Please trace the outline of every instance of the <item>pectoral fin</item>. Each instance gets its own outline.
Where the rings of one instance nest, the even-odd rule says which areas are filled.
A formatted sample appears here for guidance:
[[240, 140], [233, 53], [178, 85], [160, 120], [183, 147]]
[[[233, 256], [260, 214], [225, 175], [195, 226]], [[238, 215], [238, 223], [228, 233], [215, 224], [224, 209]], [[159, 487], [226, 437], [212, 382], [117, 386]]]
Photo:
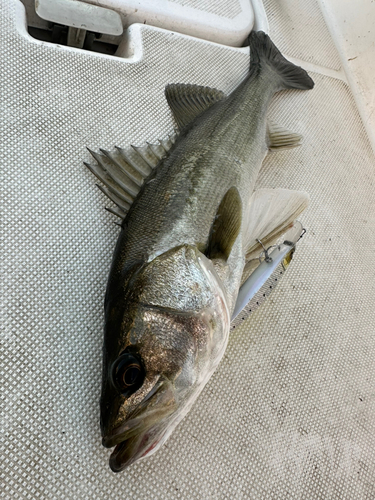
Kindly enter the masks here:
[[300, 146], [303, 138], [302, 135], [293, 132], [269, 120], [267, 130], [267, 138], [268, 148], [272, 151], [278, 151], [284, 149], [288, 149]]
[[295, 191], [284, 189], [259, 189], [252, 194], [251, 202], [245, 239], [246, 261], [257, 258], [262, 250], [262, 245], [256, 240], [260, 240], [266, 247], [275, 243], [277, 240], [305, 209], [309, 203], [309, 197], [307, 193], [299, 191]]
[[208, 247], [206, 253], [207, 257], [211, 259], [222, 259], [227, 260], [241, 229], [242, 215], [242, 202], [237, 188], [233, 187], [227, 191], [218, 208], [216, 216], [211, 230]]
[[224, 99], [226, 95], [221, 91], [209, 87], [187, 84], [171, 84], [166, 86], [165, 91], [165, 96], [180, 130], [192, 122], [196, 118], [209, 108], [215, 103]]

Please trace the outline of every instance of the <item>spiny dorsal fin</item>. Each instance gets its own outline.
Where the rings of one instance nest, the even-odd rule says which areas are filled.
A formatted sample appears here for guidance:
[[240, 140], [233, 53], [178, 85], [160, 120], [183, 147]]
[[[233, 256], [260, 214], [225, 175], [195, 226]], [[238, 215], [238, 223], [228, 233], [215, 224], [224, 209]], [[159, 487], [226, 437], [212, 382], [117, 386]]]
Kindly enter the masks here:
[[210, 259], [222, 259], [227, 260], [240, 231], [242, 219], [242, 202], [237, 188], [231, 187], [224, 196], [219, 206], [211, 231], [208, 247], [206, 254]]
[[160, 144], [153, 144], [147, 143], [147, 147], [148, 145], [149, 147], [158, 160], [159, 161], [165, 157], [166, 152], [162, 145]]
[[223, 100], [226, 96], [222, 91], [208, 87], [188, 84], [171, 84], [166, 86], [165, 91], [165, 96], [180, 130], [192, 122], [192, 121], [217, 102]]
[[129, 210], [130, 206], [131, 205], [127, 203], [120, 198], [117, 193], [114, 192], [110, 189], [105, 186], [100, 186], [102, 185], [97, 184], [98, 188], [114, 203], [122, 210], [126, 212]]
[[278, 151], [283, 149], [287, 149], [297, 147], [301, 145], [302, 135], [293, 132], [273, 122], [269, 121], [267, 129], [267, 138], [268, 146], [271, 151]]
[[168, 153], [174, 144], [176, 140], [176, 136], [175, 134], [173, 135], [167, 135], [169, 136], [165, 139], [159, 140], [160, 145], [164, 150], [166, 154]]
[[101, 168], [99, 164], [95, 165], [92, 165], [86, 162], [84, 164], [103, 184], [114, 191], [118, 192], [123, 196], [124, 200], [131, 204], [134, 200], [134, 196], [130, 194], [130, 190], [126, 190], [121, 188], [110, 176], [106, 171]]
[[130, 179], [133, 183], [139, 187], [143, 184], [143, 181], [146, 174], [142, 175], [138, 170], [134, 169], [130, 163], [123, 159], [118, 152], [111, 152], [101, 149], [100, 148], [101, 153], [109, 160], [107, 167], [108, 170], [111, 175], [115, 175], [115, 180], [118, 180], [119, 182], [125, 177]]
[[117, 205], [118, 209], [107, 209], [116, 216], [123, 218], [129, 209], [135, 198], [138, 194], [144, 181], [160, 161], [166, 156], [173, 145], [176, 139], [175, 135], [169, 135], [167, 139], [159, 140], [159, 144], [147, 144], [141, 147], [132, 146], [125, 149], [116, 147], [114, 151], [108, 151], [100, 149], [101, 154], [95, 152], [88, 149], [91, 154], [97, 163], [94, 165], [84, 162], [89, 169], [105, 186], [97, 185], [101, 190], [111, 201]]
[[151, 173], [152, 169], [143, 159], [141, 155], [135, 149], [129, 148], [126, 149], [115, 146], [118, 154], [117, 156], [117, 160], [129, 174], [135, 176], [143, 182], [143, 179], [147, 177]]
[[159, 159], [152, 149], [151, 145], [147, 144], [146, 145], [139, 147], [132, 145], [132, 147], [134, 150], [144, 161], [151, 169], [155, 168], [159, 162]]
[[122, 219], [126, 216], [126, 212], [120, 208], [119, 207], [115, 208], [105, 207], [106, 210], [114, 215], [115, 215], [121, 219]]

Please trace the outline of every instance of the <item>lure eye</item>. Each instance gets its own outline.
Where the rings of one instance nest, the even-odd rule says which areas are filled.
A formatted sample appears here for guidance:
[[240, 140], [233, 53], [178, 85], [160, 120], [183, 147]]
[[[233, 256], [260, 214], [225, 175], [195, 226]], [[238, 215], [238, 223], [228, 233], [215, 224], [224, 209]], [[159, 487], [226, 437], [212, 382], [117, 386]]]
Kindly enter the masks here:
[[127, 395], [133, 393], [140, 388], [143, 382], [145, 375], [144, 369], [137, 355], [128, 353], [124, 353], [116, 360], [113, 366], [112, 375], [113, 381], [120, 391], [122, 393]]

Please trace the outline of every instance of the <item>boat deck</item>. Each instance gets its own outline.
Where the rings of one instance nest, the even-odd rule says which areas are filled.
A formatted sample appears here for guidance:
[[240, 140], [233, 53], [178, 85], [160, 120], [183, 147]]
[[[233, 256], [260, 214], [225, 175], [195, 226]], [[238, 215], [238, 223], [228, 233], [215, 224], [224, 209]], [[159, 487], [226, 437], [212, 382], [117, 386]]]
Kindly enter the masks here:
[[103, 300], [112, 255], [119, 229], [104, 208], [108, 202], [81, 161], [90, 161], [86, 147], [107, 149], [164, 138], [175, 127], [163, 93], [166, 83], [182, 82], [213, 86], [230, 93], [247, 73], [249, 62], [248, 49], [227, 47], [145, 25], [133, 25], [129, 30], [128, 57], [120, 58], [58, 46], [33, 39], [27, 33], [23, 5], [17, 0], [0, 0], [1, 101], [0, 128], [2, 268], [2, 344], [0, 354], [2, 401], [0, 499], [183, 499], [362, 500], [375, 498], [375, 288], [374, 273], [375, 233], [375, 160], [369, 137], [317, 1], [264, 0], [272, 38], [285, 55], [309, 69], [316, 85], [312, 92], [288, 91], [277, 94], [269, 112], [275, 121], [305, 136], [302, 147], [267, 156], [257, 186], [306, 190], [311, 196], [311, 205], [301, 219], [307, 231], [284, 278], [267, 302], [232, 333], [224, 359], [192, 409], [160, 452], [115, 476], [108, 467], [109, 451], [101, 446], [99, 419]]

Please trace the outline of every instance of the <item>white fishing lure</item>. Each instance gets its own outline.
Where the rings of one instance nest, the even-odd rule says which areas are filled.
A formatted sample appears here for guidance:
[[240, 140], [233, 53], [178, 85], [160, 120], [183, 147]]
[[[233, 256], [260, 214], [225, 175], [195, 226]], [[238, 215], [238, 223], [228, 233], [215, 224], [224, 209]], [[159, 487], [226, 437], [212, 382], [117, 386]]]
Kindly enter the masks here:
[[266, 248], [259, 257], [260, 263], [243, 284], [240, 289], [232, 316], [231, 327], [233, 329], [243, 321], [255, 310], [259, 307], [275, 288], [281, 279], [292, 258], [297, 243], [304, 233], [304, 229], [299, 221], [296, 221], [292, 228], [284, 235], [284, 241], [279, 245], [275, 246], [270, 254]]

